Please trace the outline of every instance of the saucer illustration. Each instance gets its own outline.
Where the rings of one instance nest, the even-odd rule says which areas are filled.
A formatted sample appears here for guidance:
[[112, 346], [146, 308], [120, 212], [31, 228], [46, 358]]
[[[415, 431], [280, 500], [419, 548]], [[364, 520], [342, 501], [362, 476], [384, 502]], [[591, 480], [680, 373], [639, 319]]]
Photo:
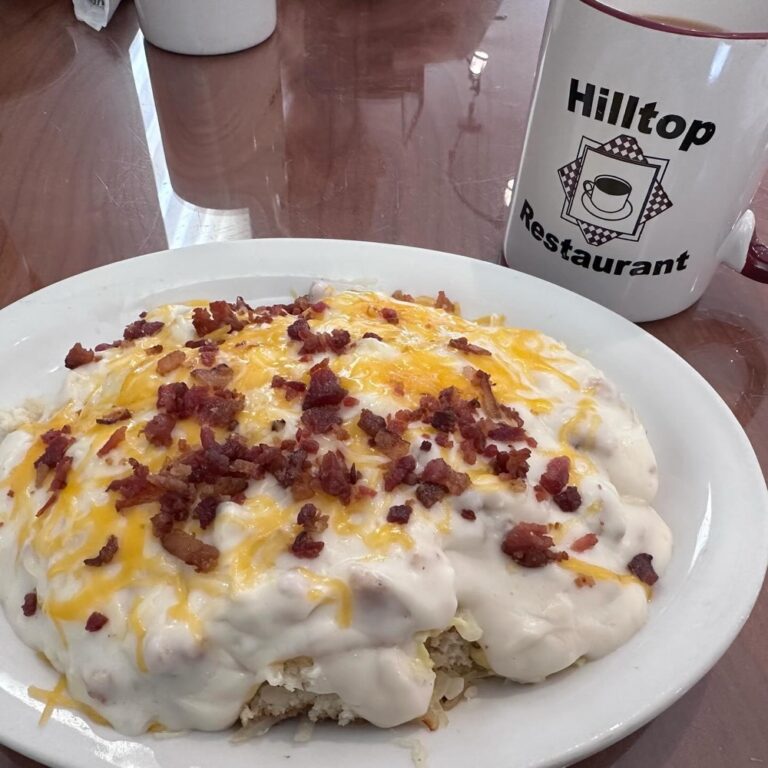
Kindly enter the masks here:
[[620, 221], [630, 216], [633, 210], [632, 204], [627, 200], [620, 210], [614, 212], [601, 210], [594, 203], [587, 192], [584, 192], [582, 196], [581, 201], [585, 209], [598, 218], [609, 221]]

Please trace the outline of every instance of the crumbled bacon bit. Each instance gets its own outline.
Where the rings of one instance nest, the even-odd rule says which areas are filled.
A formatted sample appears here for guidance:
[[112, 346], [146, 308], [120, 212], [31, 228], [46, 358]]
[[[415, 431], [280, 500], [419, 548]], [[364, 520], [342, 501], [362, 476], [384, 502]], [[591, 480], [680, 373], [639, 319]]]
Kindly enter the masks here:
[[287, 327], [286, 332], [288, 336], [291, 340], [300, 341], [302, 340], [302, 334], [310, 331], [310, 327], [308, 322], [305, 317], [300, 317]]
[[404, 504], [402, 505], [395, 505], [390, 507], [387, 514], [387, 522], [394, 524], [404, 525], [408, 523], [410, 519], [413, 510], [411, 506]]
[[577, 588], [582, 588], [587, 587], [591, 588], [595, 586], [596, 583], [594, 578], [592, 576], [579, 574], [574, 579], [574, 583]]
[[38, 471], [38, 485], [40, 485], [48, 470], [53, 469], [63, 460], [66, 452], [75, 441], [71, 434], [70, 426], [66, 425], [58, 430], [55, 429], [49, 430], [41, 436], [41, 439], [46, 446], [46, 448], [42, 455], [34, 461], [34, 466]]
[[387, 415], [387, 427], [392, 431], [399, 435], [402, 435], [408, 427], [411, 421], [412, 421], [419, 417], [417, 412], [405, 409], [397, 411], [394, 415]]
[[205, 344], [199, 347], [199, 355], [202, 365], [209, 368], [213, 366], [217, 357], [219, 350], [217, 345]]
[[55, 503], [58, 499], [58, 493], [53, 492], [49, 497], [40, 509], [36, 512], [36, 517], [40, 517], [44, 515]]
[[401, 301], [411, 303], [415, 303], [415, 299], [411, 294], [405, 293], [399, 289], [392, 292], [392, 298]]
[[524, 567], [531, 568], [543, 567], [550, 562], [568, 559], [567, 553], [559, 551], [553, 551], [554, 541], [547, 533], [548, 529], [546, 525], [524, 522], [517, 524], [505, 534], [501, 547], [502, 551], [518, 564]]
[[425, 508], [430, 508], [436, 503], [444, 498], [447, 492], [443, 486], [431, 483], [422, 483], [417, 487], [415, 495]]
[[113, 432], [101, 448], [97, 452], [98, 457], [104, 457], [124, 441], [127, 430], [127, 426], [122, 426]]
[[197, 572], [209, 572], [215, 568], [218, 562], [219, 551], [215, 546], [207, 544], [194, 536], [178, 528], [175, 528], [163, 535], [160, 540], [164, 549], [188, 565], [194, 567]]
[[598, 537], [593, 533], [588, 533], [576, 539], [571, 545], [570, 548], [572, 551], [580, 553], [588, 550], [595, 546], [598, 542]]
[[222, 300], [211, 302], [207, 308], [198, 307], [193, 310], [192, 322], [198, 336], [204, 336], [217, 330], [225, 325], [230, 325], [230, 332], [242, 330], [244, 326], [243, 322], [237, 315], [232, 305]]
[[324, 547], [324, 542], [315, 540], [311, 536], [307, 531], [301, 531], [296, 537], [291, 546], [291, 551], [295, 557], [302, 559], [314, 559], [319, 556]]
[[460, 513], [461, 517], [469, 521], [472, 521], [476, 520], [476, 513], [471, 509], [462, 509]]
[[25, 594], [22, 606], [22, 612], [25, 617], [31, 617], [37, 612], [38, 604], [38, 597], [36, 591], [33, 591]]
[[225, 389], [231, 382], [234, 376], [234, 372], [230, 366], [225, 363], [221, 363], [212, 368], [194, 369], [191, 373], [192, 378], [204, 386], [214, 389]]
[[302, 342], [302, 346], [299, 350], [299, 355], [312, 355], [327, 351], [331, 351], [338, 355], [343, 353], [351, 342], [351, 337], [348, 331], [341, 329], [334, 329], [329, 333], [313, 331], [305, 317], [300, 317], [287, 328], [287, 334], [290, 339]]
[[319, 443], [315, 440], [310, 438], [305, 438], [300, 441], [299, 446], [301, 449], [305, 451], [309, 454], [314, 454], [318, 453], [320, 447]]
[[190, 405], [186, 402], [188, 398], [189, 388], [185, 382], [175, 382], [161, 385], [158, 389], [156, 405], [159, 410], [163, 410], [169, 414], [178, 416], [183, 419], [191, 416], [192, 412]]
[[470, 343], [466, 337], [460, 337], [449, 340], [449, 346], [467, 354], [472, 354], [486, 356], [490, 356], [492, 353], [488, 350], [477, 345]]
[[110, 563], [118, 552], [119, 544], [117, 537], [114, 535], [110, 535], [95, 557], [87, 558], [83, 561], [86, 566], [99, 567]]
[[404, 383], [400, 380], [392, 380], [391, 385], [392, 383], [392, 388], [394, 393], [402, 398], [405, 394], [405, 390]]
[[126, 408], [120, 408], [112, 411], [100, 418], [96, 419], [96, 423], [103, 425], [111, 425], [121, 421], [127, 420], [132, 417], [131, 411]]
[[472, 374], [471, 381], [480, 390], [480, 397], [483, 408], [488, 416], [493, 419], [498, 419], [502, 417], [502, 412], [493, 392], [490, 376], [485, 371], [479, 370], [474, 370]]
[[271, 431], [276, 432], [281, 431], [285, 428], [286, 422], [284, 419], [278, 419], [271, 422]]
[[380, 310], [381, 317], [389, 324], [399, 324], [399, 317], [397, 312], [394, 308], [385, 307]]
[[530, 449], [524, 448], [518, 450], [513, 448], [508, 451], [501, 451], [497, 452], [493, 459], [492, 467], [495, 474], [502, 475], [508, 475], [511, 480], [524, 480], [527, 476], [529, 469], [529, 464], [528, 460], [531, 455]]
[[459, 448], [465, 463], [471, 466], [475, 464], [477, 459], [477, 449], [471, 440], [462, 440], [459, 444]]
[[326, 452], [319, 461], [318, 477], [322, 490], [328, 494], [339, 498], [345, 505], [351, 501], [351, 484], [349, 480], [349, 471], [343, 459], [336, 452]]
[[159, 344], [148, 347], [145, 350], [145, 355], [150, 356], [162, 353], [164, 349], [163, 345]]
[[198, 336], [203, 336], [216, 330], [220, 327], [218, 323], [212, 317], [208, 309], [201, 307], [197, 307], [193, 309], [192, 322]]
[[243, 395], [235, 391], [227, 389], [216, 390], [206, 393], [205, 388], [193, 387], [190, 391], [191, 396], [195, 394], [197, 390], [203, 389], [203, 393], [199, 398], [199, 404], [197, 408], [197, 418], [201, 424], [223, 427], [232, 430], [237, 424], [235, 417], [244, 407], [245, 399]]
[[72, 465], [73, 461], [72, 457], [68, 456], [64, 456], [57, 464], [54, 470], [54, 475], [49, 487], [50, 491], [57, 492], [63, 490], [67, 484], [67, 477]]
[[158, 538], [162, 538], [162, 536], [168, 533], [173, 529], [174, 521], [172, 514], [161, 511], [150, 518], [151, 526], [152, 524], [153, 535]]
[[192, 513], [192, 517], [198, 520], [200, 527], [204, 530], [214, 523], [220, 501], [217, 496], [207, 496], [202, 499], [195, 507]]
[[180, 350], [176, 350], [169, 353], [159, 360], [156, 367], [157, 373], [164, 376], [183, 365], [186, 359], [186, 356], [184, 352]]
[[428, 440], [423, 440], [420, 445], [420, 450], [426, 452], [430, 451], [432, 447], [432, 443]]
[[548, 463], [545, 471], [540, 477], [539, 484], [544, 490], [553, 495], [561, 492], [565, 487], [568, 481], [570, 466], [570, 459], [566, 456], [561, 456], [551, 459]]
[[382, 453], [392, 459], [404, 456], [407, 454], [410, 448], [410, 444], [394, 432], [388, 429], [384, 429], [379, 431], [373, 439], [374, 446]]
[[310, 372], [310, 380], [302, 406], [303, 410], [321, 406], [339, 406], [348, 392], [340, 383], [335, 373], [328, 367], [327, 362], [314, 367]]
[[435, 443], [444, 448], [452, 448], [454, 445], [454, 443], [449, 437], [446, 433], [440, 433], [435, 436]]
[[352, 396], [347, 396], [343, 399], [342, 404], [346, 407], [353, 407], [359, 404], [359, 400]]
[[314, 504], [308, 503], [302, 506], [297, 516], [297, 524], [301, 526], [308, 533], [320, 533], [327, 529], [328, 525], [328, 516], [321, 514]]
[[444, 310], [450, 313], [455, 313], [456, 309], [455, 303], [450, 300], [446, 295], [444, 291], [440, 290], [434, 304], [435, 308]]
[[488, 431], [488, 438], [500, 442], [510, 443], [518, 441], [524, 441], [526, 438], [526, 432], [520, 427], [511, 425], [504, 423], [499, 423]]
[[172, 433], [177, 421], [175, 417], [166, 413], [158, 413], [144, 426], [144, 434], [146, 438], [152, 445], [164, 447], [170, 447], [173, 442]]
[[123, 333], [123, 338], [128, 341], [155, 335], [164, 327], [164, 323], [160, 321], [148, 321], [142, 318], [126, 326]]
[[85, 627], [86, 631], [94, 633], [99, 631], [108, 623], [109, 619], [102, 613], [94, 611], [88, 617]]
[[650, 586], [654, 585], [658, 580], [658, 575], [652, 565], [653, 556], [647, 553], [639, 553], [633, 557], [627, 566], [630, 573], [644, 583]]
[[302, 424], [312, 433], [317, 434], [324, 434], [332, 430], [333, 426], [342, 424], [342, 420], [337, 407], [331, 406], [323, 406], [308, 409], [302, 413], [301, 420]]
[[317, 314], [321, 314], [325, 312], [328, 308], [328, 304], [323, 301], [319, 301], [312, 304], [310, 308], [313, 312]]
[[404, 455], [388, 463], [383, 476], [384, 491], [390, 492], [402, 483], [411, 484], [416, 482], [415, 472], [416, 466], [416, 461], [414, 457], [410, 455]]
[[453, 469], [442, 459], [433, 459], [426, 464], [420, 478], [422, 483], [442, 485], [451, 495], [459, 495], [465, 491], [470, 485], [470, 479], [467, 474], [458, 472]]
[[129, 458], [129, 462], [132, 468], [132, 474], [126, 477], [113, 480], [105, 490], [119, 493], [123, 497], [116, 501], [115, 506], [118, 511], [141, 504], [157, 500], [161, 494], [161, 490], [149, 482], [149, 469], [133, 458]]
[[14, 498], [15, 496], [15, 492], [13, 489], [9, 489], [6, 494], [8, 498]]
[[71, 370], [94, 361], [96, 358], [95, 351], [85, 348], [78, 342], [70, 349], [65, 358], [65, 367]]
[[578, 490], [575, 486], [568, 486], [562, 491], [554, 495], [553, 498], [554, 503], [564, 512], [575, 512], [580, 506], [582, 501], [581, 496]]
[[451, 410], [437, 410], [432, 416], [430, 423], [436, 430], [444, 432], [451, 432], [455, 430], [457, 421], [456, 414]]
[[94, 351], [98, 353], [113, 348], [120, 348], [123, 344], [123, 340], [117, 340], [110, 343], [99, 343], [94, 347]]
[[361, 337], [364, 339], [368, 339], [370, 338], [378, 340], [383, 342], [383, 338], [377, 334], [373, 332], [367, 332]]
[[375, 497], [377, 495], [377, 491], [363, 484], [358, 483], [354, 486], [353, 493], [353, 498], [356, 500], [367, 499]]

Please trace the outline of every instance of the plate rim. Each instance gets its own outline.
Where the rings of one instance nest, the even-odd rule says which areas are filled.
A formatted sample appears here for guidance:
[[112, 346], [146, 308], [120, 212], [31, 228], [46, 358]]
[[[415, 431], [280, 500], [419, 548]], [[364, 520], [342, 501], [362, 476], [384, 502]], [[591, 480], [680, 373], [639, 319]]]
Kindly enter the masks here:
[[[731, 437], [739, 441], [743, 460], [750, 462], [745, 473], [765, 479], [753, 447], [744, 429], [717, 391], [691, 364], [646, 330], [611, 310], [569, 290], [541, 279], [501, 265], [452, 253], [413, 246], [365, 241], [315, 238], [263, 238], [232, 241], [217, 241], [145, 254], [99, 266], [65, 278], [19, 299], [0, 309], [0, 345], [3, 325], [14, 316], [34, 309], [38, 302], [65, 296], [68, 289], [82, 282], [134, 269], [137, 263], [148, 263], [161, 259], [181, 259], [193, 252], [203, 254], [208, 251], [244, 251], [249, 248], [291, 248], [296, 246], [323, 249], [333, 248], [409, 252], [434, 260], [449, 261], [448, 266], [471, 263], [471, 271], [491, 273], [501, 269], [518, 279], [558, 296], [567, 296], [628, 333], [631, 339], [642, 341], [694, 379], [708, 399], [717, 405], [720, 417], [726, 420]], [[591, 737], [553, 757], [525, 765], [545, 768], [570, 763], [602, 750], [640, 728], [676, 702], [718, 662], [736, 638], [747, 620], [758, 598], [768, 564], [768, 535], [759, 542], [763, 545], [756, 551], [758, 566], [752, 569], [747, 589], [741, 589], [744, 608], [729, 629], [711, 649], [705, 664], [680, 675], [675, 690], [640, 708], [635, 715]], [[64, 768], [74, 764], [70, 761], [60, 759], [41, 744], [23, 742], [15, 732], [2, 734], [2, 743], [15, 751], [47, 764]], [[312, 276], [322, 280], [323, 267], [319, 260], [310, 273], [292, 275], [289, 262], [292, 257], [286, 256], [286, 268], [263, 275], [303, 278]], [[754, 494], [764, 512], [768, 513], [768, 491], [764, 481], [760, 490], [755, 483]], [[262, 276], [258, 259], [254, 258], [253, 270], [242, 276], [251, 278]], [[138, 743], [142, 742], [114, 731], [117, 737]], [[361, 275], [374, 274], [361, 262]], [[768, 532], [768, 520], [762, 526]]]

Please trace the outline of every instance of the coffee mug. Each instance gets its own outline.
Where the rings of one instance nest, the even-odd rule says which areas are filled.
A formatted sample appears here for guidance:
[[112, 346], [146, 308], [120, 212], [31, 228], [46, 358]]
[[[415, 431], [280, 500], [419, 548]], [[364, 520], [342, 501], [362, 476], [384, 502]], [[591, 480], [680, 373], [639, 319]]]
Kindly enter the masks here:
[[267, 39], [276, 28], [276, 0], [134, 0], [143, 36], [155, 46], [171, 52], [194, 55], [211, 55], [231, 53], [252, 47]]
[[768, 0], [551, 0], [519, 173], [515, 181], [504, 248], [506, 264], [564, 286], [609, 307], [635, 321], [655, 320], [680, 312], [700, 298], [719, 264], [724, 263], [755, 279], [768, 283], [768, 251], [755, 240], [755, 218], [748, 206], [768, 167]]

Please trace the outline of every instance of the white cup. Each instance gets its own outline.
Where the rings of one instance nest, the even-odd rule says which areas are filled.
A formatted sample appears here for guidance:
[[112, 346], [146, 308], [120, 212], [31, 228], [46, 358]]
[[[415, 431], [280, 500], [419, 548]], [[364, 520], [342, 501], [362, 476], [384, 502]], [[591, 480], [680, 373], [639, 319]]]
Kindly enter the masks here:
[[135, 0], [141, 29], [146, 39], [153, 44], [171, 52], [195, 55], [210, 55], [231, 53], [249, 48], [262, 42], [272, 34], [276, 25], [276, 0]]
[[[673, 315], [694, 303], [703, 293], [719, 263], [725, 263], [755, 279], [768, 282], [767, 250], [754, 241], [755, 218], [748, 206], [768, 166], [768, 0], [551, 0], [519, 173], [515, 182], [505, 243], [506, 264], [579, 292], [638, 322]], [[682, 20], [693, 22], [697, 29], [686, 28]]]

